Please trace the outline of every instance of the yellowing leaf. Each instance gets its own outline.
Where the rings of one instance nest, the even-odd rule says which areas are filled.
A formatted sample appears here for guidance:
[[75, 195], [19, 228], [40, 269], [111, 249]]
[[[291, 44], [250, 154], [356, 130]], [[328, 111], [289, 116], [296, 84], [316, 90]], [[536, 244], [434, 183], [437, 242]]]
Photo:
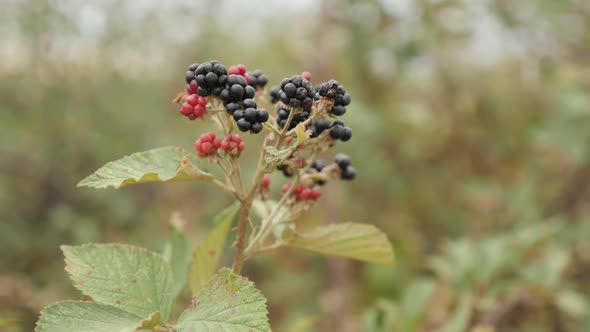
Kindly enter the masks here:
[[209, 181], [213, 179], [212, 175], [203, 171], [188, 158], [187, 153], [183, 148], [169, 146], [132, 154], [121, 159], [114, 161], [108, 163], [89, 176], [78, 183], [79, 188], [83, 186], [97, 188], [105, 188], [112, 187], [116, 189], [128, 185], [153, 182], [178, 181]]
[[302, 124], [300, 123], [295, 127], [295, 131], [297, 138], [297, 146], [302, 143], [303, 143], [310, 138], [311, 132], [310, 130], [306, 131], [305, 128], [306, 127]]
[[216, 271], [221, 252], [227, 239], [232, 224], [241, 206], [237, 203], [227, 208], [216, 216], [214, 220], [215, 229], [208, 235], [206, 240], [196, 248], [194, 252], [189, 274], [189, 283], [193, 296], [198, 293]]
[[394, 257], [392, 246], [384, 233], [372, 225], [356, 223], [345, 223], [343, 224], [333, 224], [316, 228], [311, 233], [301, 234], [294, 231], [285, 230], [284, 240], [286, 245], [305, 249], [325, 255], [330, 256], [340, 256], [375, 263], [387, 265], [393, 265]]

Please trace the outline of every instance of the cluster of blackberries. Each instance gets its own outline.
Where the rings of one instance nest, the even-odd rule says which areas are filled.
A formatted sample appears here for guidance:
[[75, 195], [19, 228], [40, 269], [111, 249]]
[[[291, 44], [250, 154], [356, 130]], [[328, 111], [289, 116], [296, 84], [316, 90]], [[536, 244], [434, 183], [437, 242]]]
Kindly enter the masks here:
[[255, 88], [260, 88], [260, 89], [264, 88], [267, 84], [268, 83], [268, 79], [266, 75], [261, 71], [257, 70], [255, 71], [247, 74], [250, 79], [249, 85]]
[[290, 78], [287, 78], [282, 81], [277, 92], [279, 100], [284, 104], [293, 107], [308, 109], [312, 107], [314, 95], [315, 93], [309, 81], [304, 78], [300, 75], [295, 75]]
[[219, 96], [219, 95], [225, 86], [228, 78], [226, 66], [214, 60], [211, 61], [201, 64], [194, 64], [190, 65], [188, 71], [186, 72], [185, 79], [189, 87], [196, 87], [196, 93], [200, 96], [207, 97], [205, 96], [214, 95]]
[[350, 95], [346, 91], [343, 85], [341, 85], [335, 80], [330, 80], [330, 81], [322, 83], [316, 87], [315, 99], [319, 99], [323, 97], [334, 101], [334, 105], [330, 111], [333, 115], [338, 116], [344, 115], [346, 111], [346, 106], [350, 105], [351, 99]]
[[351, 166], [351, 160], [349, 156], [345, 154], [341, 153], [340, 153], [335, 156], [335, 162], [339, 167], [341, 171], [341, 178], [344, 180], [353, 180], [356, 176], [356, 170], [355, 168]]
[[329, 134], [332, 138], [336, 140], [340, 140], [344, 142], [350, 140], [352, 136], [352, 131], [350, 127], [346, 127], [342, 121], [338, 120], [331, 123], [327, 120], [323, 119], [318, 119], [312, 123], [311, 128], [312, 132], [311, 136], [312, 138], [317, 137], [326, 130], [330, 130]]
[[[317, 200], [322, 196], [322, 192], [321, 188], [317, 187], [313, 188], [308, 187], [300, 183], [293, 190], [293, 194], [297, 201], [308, 201], [312, 200], [313, 201]], [[289, 182], [284, 185], [282, 189], [285, 193], [289, 191], [292, 185], [293, 184]]]
[[246, 99], [250, 99], [254, 98], [255, 93], [255, 89], [248, 85], [246, 78], [242, 75], [230, 74], [226, 81], [226, 85], [221, 91], [219, 96], [225, 104], [236, 102], [240, 102]]
[[241, 103], [235, 102], [227, 104], [226, 107], [227, 112], [233, 116], [233, 118], [236, 122], [238, 129], [243, 132], [249, 131], [252, 133], [256, 134], [261, 132], [263, 128], [262, 124], [268, 121], [269, 117], [269, 113], [265, 110], [258, 110], [256, 103], [253, 99], [244, 99]]
[[[287, 123], [290, 115], [291, 110], [287, 109], [288, 108], [281, 107], [277, 112], [276, 122], [279, 128], [283, 129]], [[299, 123], [303, 122], [309, 118], [311, 110], [304, 110], [294, 114], [289, 126], [288, 130], [295, 128]]]

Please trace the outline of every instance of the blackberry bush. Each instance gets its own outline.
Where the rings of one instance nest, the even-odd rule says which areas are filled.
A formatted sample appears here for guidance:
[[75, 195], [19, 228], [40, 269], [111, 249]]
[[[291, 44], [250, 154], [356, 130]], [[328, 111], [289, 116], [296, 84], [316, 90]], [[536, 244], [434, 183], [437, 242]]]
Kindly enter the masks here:
[[[215, 217], [213, 233], [194, 249], [179, 227], [174, 226], [164, 256], [140, 248], [117, 244], [93, 244], [76, 247], [63, 246], [68, 271], [77, 288], [92, 301], [79, 302], [68, 301], [49, 306], [41, 313], [36, 332], [132, 331], [185, 332], [206, 330], [241, 332], [245, 331], [270, 332], [264, 297], [240, 274], [245, 262], [263, 253], [286, 247], [295, 247], [331, 256], [339, 256], [388, 265], [393, 263], [392, 247], [385, 234], [368, 224], [346, 222], [318, 226], [310, 231], [303, 231], [299, 226], [300, 217], [326, 195], [321, 187], [335, 180], [352, 180], [357, 176], [350, 157], [341, 153], [334, 155], [332, 163], [327, 164], [318, 159], [323, 155], [331, 155], [330, 150], [353, 137], [351, 129], [332, 117], [345, 114], [339, 107], [350, 104], [350, 98], [342, 86], [332, 81], [320, 85], [316, 91], [309, 82], [311, 75], [305, 72], [285, 79], [270, 94], [272, 104], [267, 101], [267, 78], [259, 70], [248, 74], [244, 65], [226, 67], [217, 61], [190, 64], [185, 75], [185, 89], [174, 100], [180, 104], [180, 113], [190, 119], [201, 118], [212, 130], [200, 135], [194, 143], [194, 153], [179, 147], [165, 147], [133, 154], [108, 164], [80, 182], [79, 186], [99, 188], [116, 188], [150, 182], [204, 182], [214, 185], [232, 196], [236, 202]], [[231, 269], [217, 269], [221, 252], [230, 232], [235, 229], [234, 255]], [[184, 291], [188, 283], [194, 301], [177, 319], [171, 317], [173, 299]], [[247, 180], [243, 177], [240, 162], [243, 153], [257, 153], [259, 162], [253, 178]], [[237, 131], [262, 135], [259, 149], [248, 148]], [[270, 174], [280, 170], [291, 179], [277, 186], [283, 190], [272, 190]]]

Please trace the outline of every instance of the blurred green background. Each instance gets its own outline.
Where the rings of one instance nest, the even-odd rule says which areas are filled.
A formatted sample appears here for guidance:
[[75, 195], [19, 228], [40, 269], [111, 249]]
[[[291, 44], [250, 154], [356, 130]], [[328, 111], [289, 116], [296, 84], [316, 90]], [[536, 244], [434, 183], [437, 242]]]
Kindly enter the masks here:
[[[357, 221], [376, 224], [388, 233], [396, 250], [396, 267], [389, 268], [286, 250], [250, 261], [245, 272], [267, 296], [274, 331], [415, 332], [590, 331], [590, 118], [590, 3], [586, 0], [424, 0], [324, 1], [60, 0], [2, 0], [0, 22], [0, 331], [31, 332], [41, 307], [58, 300], [80, 298], [66, 277], [59, 245], [92, 242], [128, 242], [161, 251], [172, 212], [178, 211], [188, 222], [187, 232], [195, 244], [207, 234], [212, 216], [232, 200], [212, 186], [188, 184], [145, 185], [118, 190], [100, 191], [76, 188], [76, 183], [105, 163], [133, 152], [168, 145], [190, 146], [208, 124], [187, 121], [170, 101], [184, 86], [183, 77], [188, 63], [217, 59], [227, 65], [243, 63], [251, 70], [262, 69], [276, 85], [283, 77], [309, 70], [315, 84], [334, 77], [347, 87], [354, 100], [343, 120], [354, 129], [354, 139], [335, 148], [351, 155], [360, 176], [352, 183], [330, 183], [321, 201], [306, 218], [311, 222]], [[285, 180], [275, 173], [272, 184], [277, 190]], [[242, 161], [251, 172], [256, 156]], [[191, 302], [186, 293], [177, 310]], [[249, 149], [254, 150], [257, 138], [249, 138]]]

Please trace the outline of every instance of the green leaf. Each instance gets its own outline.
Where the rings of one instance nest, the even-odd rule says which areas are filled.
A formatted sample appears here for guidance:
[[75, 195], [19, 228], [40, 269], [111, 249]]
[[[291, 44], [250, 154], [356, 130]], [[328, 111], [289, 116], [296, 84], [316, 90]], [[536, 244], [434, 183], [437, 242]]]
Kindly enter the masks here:
[[169, 238], [165, 246], [163, 256], [166, 262], [170, 265], [174, 279], [175, 286], [174, 297], [178, 296], [185, 286], [187, 281], [188, 273], [191, 262], [192, 249], [189, 242], [180, 229], [181, 226], [184, 222], [179, 214], [173, 214], [171, 222], [171, 229]]
[[152, 182], [179, 181], [193, 181], [197, 180], [208, 181], [213, 179], [212, 175], [203, 171], [187, 156], [187, 152], [182, 148], [178, 147], [169, 146], [132, 154], [121, 159], [107, 163], [93, 174], [84, 179], [78, 183], [78, 188], [83, 186], [97, 188], [105, 188], [112, 187], [116, 189], [127, 185]]
[[384, 233], [372, 225], [357, 223], [345, 223], [343, 224], [333, 224], [316, 228], [311, 233], [301, 234], [291, 230], [285, 230], [284, 236], [285, 244], [291, 246], [305, 249], [325, 255], [332, 256], [340, 256], [375, 263], [387, 265], [393, 265], [394, 257], [392, 246]]
[[268, 320], [268, 312], [265, 304], [266, 300], [250, 281], [243, 277], [234, 274], [228, 269], [222, 269], [211, 279], [194, 300], [193, 307], [183, 312], [178, 321], [177, 332], [217, 331], [232, 332], [264, 332], [271, 331]]
[[102, 304], [94, 302], [84, 302], [66, 301], [47, 306], [41, 313], [41, 315], [37, 323], [36, 332], [132, 332], [138, 330], [141, 324], [142, 317], [136, 315], [110, 305]]
[[293, 142], [284, 148], [280, 150], [273, 146], [269, 146], [265, 147], [267, 154], [264, 159], [269, 163], [276, 163], [280, 161], [284, 160], [290, 156], [296, 148], [298, 144], [297, 145], [297, 140], [293, 140]]
[[460, 299], [455, 312], [442, 328], [439, 330], [442, 332], [462, 332], [466, 331], [471, 317], [472, 305], [472, 298], [468, 295], [463, 295]]
[[169, 266], [160, 255], [143, 249], [127, 245], [115, 244], [90, 244], [79, 246], [61, 246], [62, 250], [65, 254], [66, 268], [75, 286], [86, 295], [99, 302], [110, 304], [141, 317], [146, 317], [155, 312], [160, 312], [166, 321], [169, 317], [175, 288], [172, 273]]
[[239, 210], [240, 206], [237, 202], [218, 214], [215, 218], [213, 224], [218, 226], [208, 235], [206, 240], [195, 249], [193, 256], [193, 260], [190, 267], [189, 278], [189, 283], [193, 296], [198, 293], [211, 277], [215, 273], [220, 256], [233, 222]]

